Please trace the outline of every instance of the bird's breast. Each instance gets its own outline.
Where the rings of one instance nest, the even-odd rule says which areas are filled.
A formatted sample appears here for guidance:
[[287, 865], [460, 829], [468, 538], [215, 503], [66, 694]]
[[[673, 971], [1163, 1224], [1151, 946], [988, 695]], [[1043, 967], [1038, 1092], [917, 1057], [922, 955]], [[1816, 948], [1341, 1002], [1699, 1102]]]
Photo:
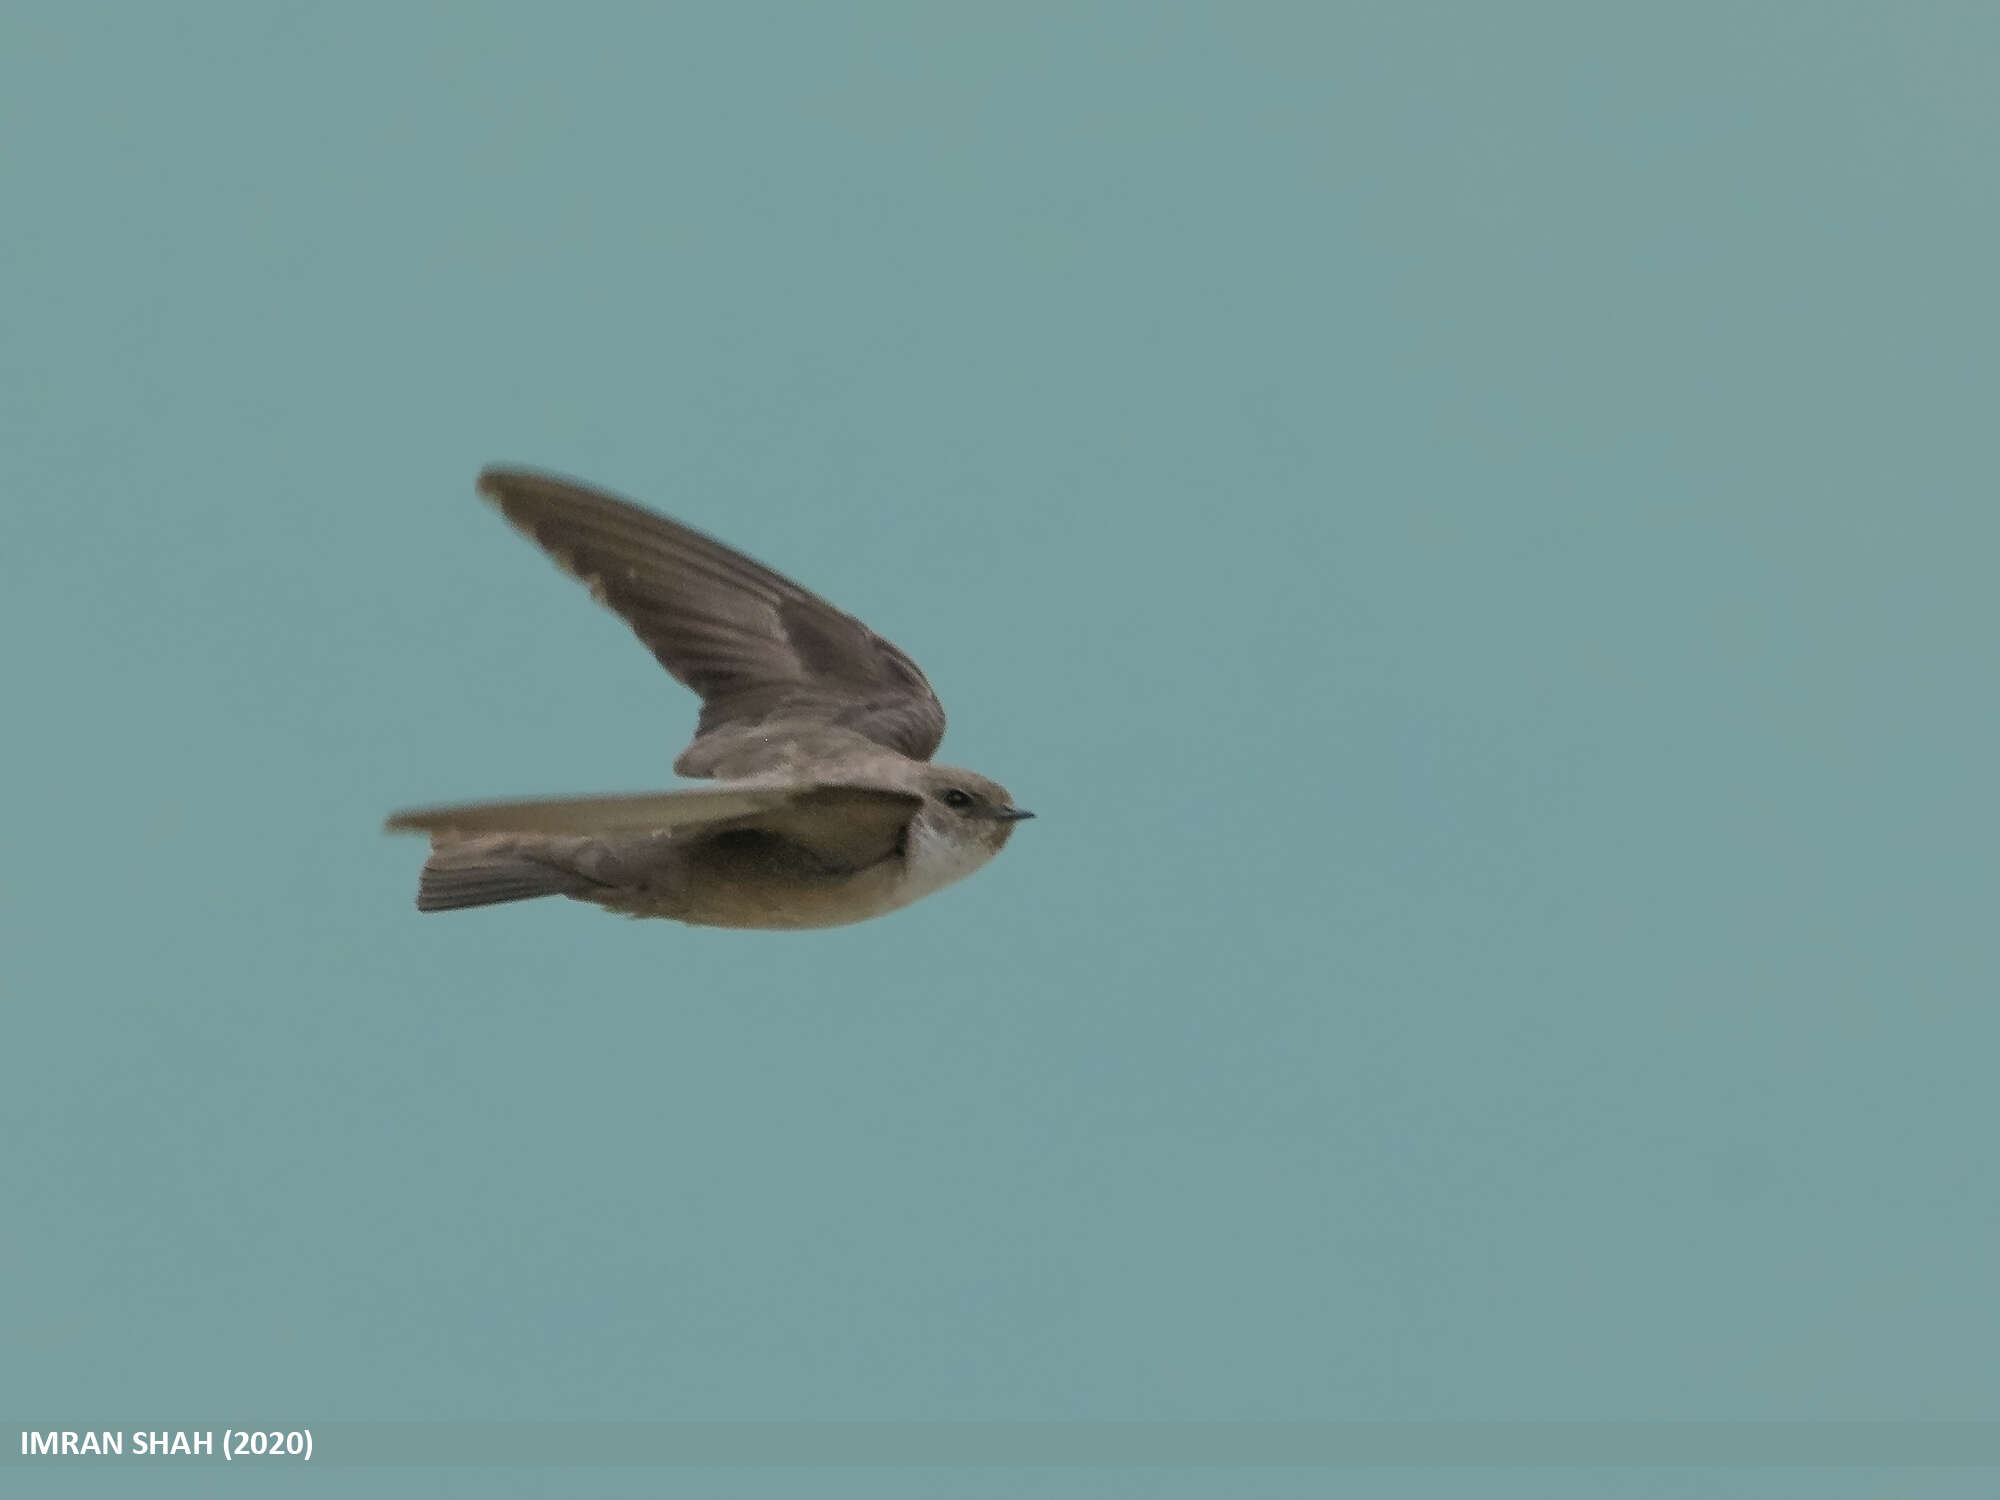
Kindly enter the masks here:
[[895, 911], [969, 875], [991, 857], [993, 850], [953, 840], [930, 829], [920, 817], [910, 824], [902, 850], [860, 870], [833, 871], [805, 851], [778, 838], [734, 836], [684, 847], [666, 846], [645, 878], [622, 890], [598, 892], [586, 898], [635, 915], [666, 917], [697, 925], [768, 930], [804, 930], [846, 925]]

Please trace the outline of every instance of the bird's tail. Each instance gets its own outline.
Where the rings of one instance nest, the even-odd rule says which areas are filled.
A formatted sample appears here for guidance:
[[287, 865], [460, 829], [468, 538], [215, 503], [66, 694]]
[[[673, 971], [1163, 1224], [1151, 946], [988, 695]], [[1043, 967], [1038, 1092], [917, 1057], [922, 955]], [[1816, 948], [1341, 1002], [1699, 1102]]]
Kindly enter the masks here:
[[536, 859], [518, 840], [502, 837], [480, 837], [441, 843], [432, 850], [422, 870], [416, 904], [420, 912], [455, 910], [557, 895], [578, 895], [596, 884], [583, 875]]

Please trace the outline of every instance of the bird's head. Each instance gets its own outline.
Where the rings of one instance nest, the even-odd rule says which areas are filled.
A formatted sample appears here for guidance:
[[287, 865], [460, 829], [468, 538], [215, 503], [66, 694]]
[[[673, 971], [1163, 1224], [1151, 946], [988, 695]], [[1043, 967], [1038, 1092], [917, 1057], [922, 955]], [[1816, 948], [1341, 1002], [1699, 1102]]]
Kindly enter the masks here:
[[921, 791], [925, 804], [918, 818], [932, 832], [954, 844], [974, 846], [989, 858], [1005, 844], [1017, 823], [1035, 815], [1015, 805], [1005, 787], [970, 770], [931, 765], [925, 769]]

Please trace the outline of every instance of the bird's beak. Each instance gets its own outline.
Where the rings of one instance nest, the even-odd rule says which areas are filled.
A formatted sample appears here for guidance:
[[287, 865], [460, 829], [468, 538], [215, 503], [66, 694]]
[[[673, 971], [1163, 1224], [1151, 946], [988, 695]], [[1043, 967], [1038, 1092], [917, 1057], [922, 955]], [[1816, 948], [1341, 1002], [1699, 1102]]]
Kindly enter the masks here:
[[996, 819], [1004, 821], [1018, 821], [1032, 818], [1036, 815], [1031, 811], [1013, 806], [1009, 806], [995, 811], [993, 815]]

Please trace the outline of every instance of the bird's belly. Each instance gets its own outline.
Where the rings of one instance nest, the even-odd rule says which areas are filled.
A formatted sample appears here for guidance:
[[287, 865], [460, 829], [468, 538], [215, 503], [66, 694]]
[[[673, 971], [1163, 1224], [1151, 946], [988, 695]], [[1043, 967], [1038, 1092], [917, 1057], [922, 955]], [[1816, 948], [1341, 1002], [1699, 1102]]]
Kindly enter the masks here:
[[826, 928], [859, 922], [907, 904], [901, 894], [901, 860], [887, 860], [866, 870], [838, 876], [778, 882], [701, 882], [688, 891], [683, 909], [666, 913], [690, 924], [749, 929], [800, 930]]
[[685, 849], [670, 863], [656, 868], [639, 886], [594, 893], [587, 898], [632, 915], [665, 917], [694, 925], [760, 930], [808, 930], [852, 924], [908, 904], [903, 859], [894, 856], [857, 871], [830, 871], [796, 847], [776, 840], [740, 840]]

